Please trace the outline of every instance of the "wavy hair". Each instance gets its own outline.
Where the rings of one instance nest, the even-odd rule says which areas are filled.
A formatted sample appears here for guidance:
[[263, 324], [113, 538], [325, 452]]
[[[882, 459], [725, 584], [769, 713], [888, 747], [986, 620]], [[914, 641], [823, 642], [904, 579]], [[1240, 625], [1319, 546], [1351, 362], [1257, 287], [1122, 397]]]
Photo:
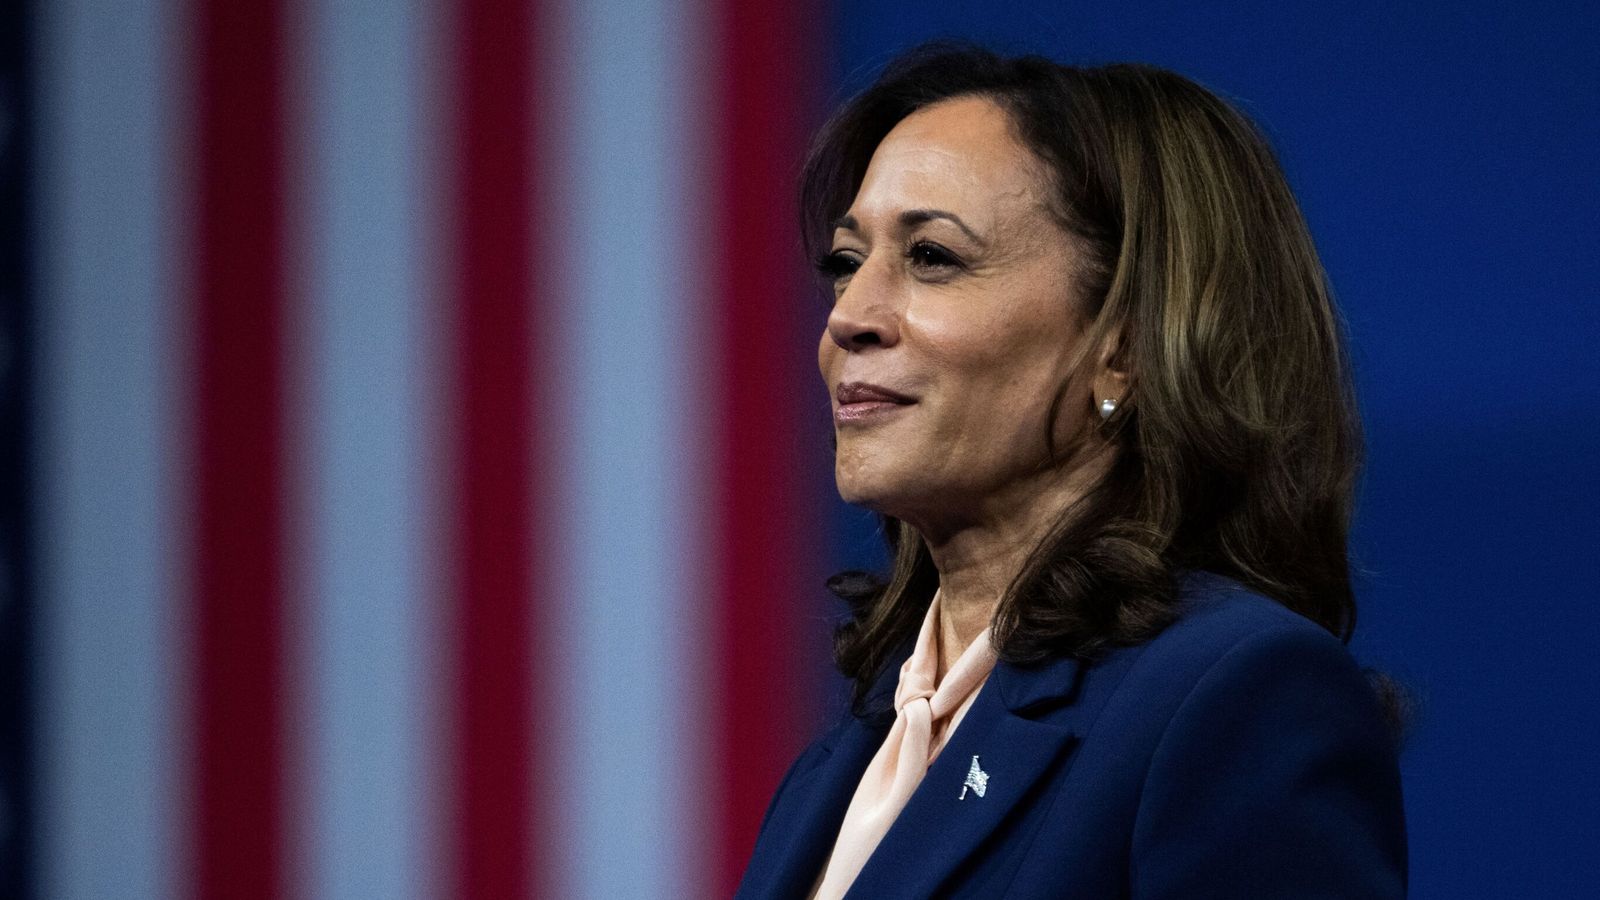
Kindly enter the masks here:
[[[844, 104], [819, 132], [802, 173], [801, 206], [807, 251], [826, 251], [833, 222], [849, 207], [878, 144], [899, 121], [922, 107], [956, 97], [985, 96], [1007, 112], [1017, 138], [1043, 163], [1052, 213], [1086, 250], [1079, 296], [1069, 298], [1092, 323], [1080, 347], [1099, 347], [1110, 336], [1131, 379], [1129, 390], [1101, 430], [1117, 451], [1107, 474], [1059, 517], [999, 602], [991, 638], [1003, 659], [1024, 664], [1062, 653], [1091, 659], [1108, 648], [1147, 640], [1174, 619], [1177, 577], [1185, 569], [1216, 571], [1270, 596], [1348, 642], [1356, 619], [1347, 554], [1347, 535], [1362, 446], [1340, 320], [1305, 221], [1266, 139], [1233, 105], [1181, 75], [1146, 65], [1067, 66], [1036, 56], [1008, 57], [967, 45], [925, 45], [894, 60], [872, 86]], [[835, 663], [855, 683], [857, 707], [896, 649], [912, 638], [939, 582], [927, 545], [909, 523], [884, 517], [893, 563], [887, 578], [851, 571], [831, 578], [829, 587], [852, 604], [853, 616], [835, 633]], [[1084, 353], [1078, 375], [1095, 361]]]

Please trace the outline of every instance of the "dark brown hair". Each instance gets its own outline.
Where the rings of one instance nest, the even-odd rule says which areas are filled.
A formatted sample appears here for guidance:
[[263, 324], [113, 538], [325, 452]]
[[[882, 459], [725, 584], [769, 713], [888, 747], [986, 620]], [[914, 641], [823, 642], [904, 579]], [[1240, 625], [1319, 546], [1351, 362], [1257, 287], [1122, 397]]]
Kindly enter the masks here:
[[[1091, 658], [1112, 646], [1146, 641], [1173, 619], [1177, 578], [1186, 568], [1218, 572], [1264, 593], [1348, 641], [1355, 622], [1346, 541], [1361, 445], [1340, 323], [1312, 239], [1275, 157], [1259, 131], [1233, 106], [1183, 76], [1142, 64], [1076, 68], [1035, 56], [1011, 58], [965, 45], [926, 45], [895, 60], [872, 86], [846, 103], [822, 128], [804, 169], [801, 203], [808, 251], [826, 251], [834, 220], [850, 205], [875, 148], [894, 125], [919, 108], [954, 97], [985, 96], [1006, 111], [1020, 141], [1045, 165], [1054, 215], [1080, 241], [1088, 262], [1077, 302], [1092, 323], [1082, 347], [1116, 341], [1131, 389], [1100, 432], [1118, 451], [1105, 476], [1064, 514], [1032, 554], [998, 605], [992, 638], [1003, 659], [1023, 664], [1061, 653]], [[855, 610], [836, 635], [836, 664], [856, 682], [857, 704], [898, 647], [912, 637], [939, 581], [925, 543], [911, 525], [885, 518], [894, 567], [887, 579], [846, 572], [829, 583]], [[1095, 361], [1084, 353], [1079, 372]]]

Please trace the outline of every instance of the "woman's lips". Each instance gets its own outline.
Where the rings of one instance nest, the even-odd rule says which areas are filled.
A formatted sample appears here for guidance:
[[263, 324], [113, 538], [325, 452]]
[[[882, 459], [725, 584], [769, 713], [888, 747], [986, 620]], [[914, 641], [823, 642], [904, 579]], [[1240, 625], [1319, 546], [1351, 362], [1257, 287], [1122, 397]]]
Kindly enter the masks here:
[[863, 401], [841, 405], [834, 411], [834, 421], [836, 425], [854, 424], [872, 421], [894, 414], [910, 405], [883, 401]]
[[852, 424], [872, 421], [895, 414], [899, 410], [916, 402], [914, 398], [881, 386], [860, 382], [840, 384], [835, 393], [838, 404], [835, 410], [834, 419], [836, 425]]

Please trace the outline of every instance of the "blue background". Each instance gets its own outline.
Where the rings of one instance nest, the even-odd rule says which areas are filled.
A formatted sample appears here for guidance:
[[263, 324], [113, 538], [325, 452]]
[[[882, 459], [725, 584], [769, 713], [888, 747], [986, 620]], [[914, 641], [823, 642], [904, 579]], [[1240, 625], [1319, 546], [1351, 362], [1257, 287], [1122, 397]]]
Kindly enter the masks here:
[[[1369, 447], [1355, 533], [1361, 620], [1352, 647], [1359, 659], [1408, 681], [1425, 704], [1403, 758], [1415, 897], [1599, 897], [1600, 797], [1596, 586], [1599, 582], [1600, 390], [1595, 347], [1600, 331], [1600, 30], [1592, 7], [1577, 4], [1181, 3], [1104, 4], [931, 2], [913, 5], [858, 0], [841, 6], [836, 23], [835, 101], [864, 86], [893, 53], [929, 38], [957, 37], [1077, 63], [1140, 61], [1176, 69], [1233, 99], [1270, 134], [1304, 208], [1349, 327]], [[836, 515], [840, 564], [860, 565], [876, 558], [872, 517], [841, 506]]]

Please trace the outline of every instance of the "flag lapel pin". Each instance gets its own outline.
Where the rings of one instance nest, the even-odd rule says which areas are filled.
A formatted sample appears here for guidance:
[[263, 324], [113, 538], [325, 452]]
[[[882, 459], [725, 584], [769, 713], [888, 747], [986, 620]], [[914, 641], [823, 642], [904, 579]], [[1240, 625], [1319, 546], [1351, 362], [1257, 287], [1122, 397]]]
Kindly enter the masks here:
[[981, 799], [985, 794], [989, 778], [989, 774], [980, 767], [978, 755], [974, 755], [963, 785], [961, 793], [958, 799], [964, 800], [969, 789], [975, 793]]

